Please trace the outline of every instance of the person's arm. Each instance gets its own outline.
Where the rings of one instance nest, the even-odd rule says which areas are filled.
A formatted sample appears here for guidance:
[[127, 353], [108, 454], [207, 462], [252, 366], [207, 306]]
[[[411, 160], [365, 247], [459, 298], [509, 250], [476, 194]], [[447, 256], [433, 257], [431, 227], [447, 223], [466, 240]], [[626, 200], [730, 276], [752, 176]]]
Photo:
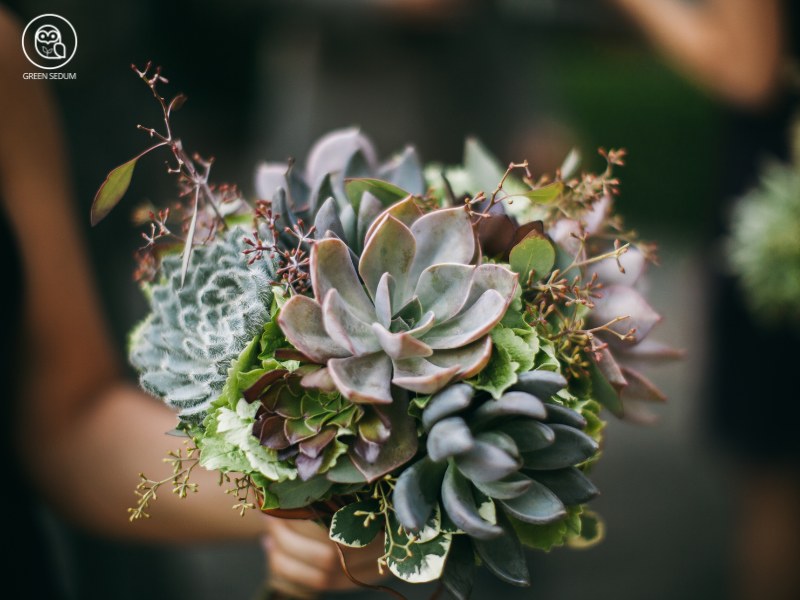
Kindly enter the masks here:
[[44, 81], [24, 80], [21, 73], [32, 69], [19, 52], [20, 29], [0, 10], [0, 198], [17, 238], [23, 263], [25, 302], [21, 356], [19, 415], [16, 445], [26, 467], [44, 496], [54, 507], [82, 525], [108, 534], [167, 540], [254, 537], [264, 529], [256, 514], [241, 519], [231, 507], [233, 499], [218, 488], [216, 475], [196, 469], [196, 478], [203, 491], [182, 501], [165, 486], [152, 508], [153, 518], [130, 524], [125, 509], [135, 503], [133, 492], [140, 471], [159, 479], [169, 475], [169, 467], [162, 462], [167, 452], [181, 446], [181, 439], [163, 435], [177, 423], [173, 413], [121, 379], [118, 358], [106, 332], [69, 197], [69, 185], [59, 125]]
[[780, 0], [705, 0], [697, 2], [688, 2], [684, 0], [612, 0], [620, 7], [642, 28], [647, 36], [681, 69], [703, 86], [711, 89], [733, 103], [745, 106], [757, 106], [769, 100], [777, 85], [780, 73], [783, 35], [781, 19]]

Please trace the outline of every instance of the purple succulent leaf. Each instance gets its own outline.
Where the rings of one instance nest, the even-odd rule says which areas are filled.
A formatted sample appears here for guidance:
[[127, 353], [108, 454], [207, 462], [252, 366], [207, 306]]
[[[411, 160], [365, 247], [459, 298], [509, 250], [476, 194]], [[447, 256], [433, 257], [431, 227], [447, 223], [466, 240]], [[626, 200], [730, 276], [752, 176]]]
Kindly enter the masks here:
[[588, 275], [590, 277], [596, 273], [599, 280], [608, 285], [613, 284], [617, 284], [629, 286], [633, 286], [645, 270], [646, 260], [643, 254], [634, 248], [630, 248], [623, 254], [619, 257], [619, 261], [625, 271], [624, 273], [620, 271], [617, 261], [613, 258], [608, 258], [595, 264], [590, 267]]
[[407, 146], [402, 152], [398, 154], [381, 166], [379, 173], [380, 177], [401, 188], [413, 194], [421, 195], [425, 193], [426, 189], [426, 184], [422, 175], [423, 169], [418, 155], [413, 146]]
[[347, 350], [333, 341], [325, 330], [323, 322], [322, 309], [317, 301], [304, 296], [297, 295], [289, 299], [278, 314], [278, 322], [281, 329], [289, 342], [298, 349], [316, 362], [323, 363], [333, 357], [344, 357], [350, 354]]
[[416, 285], [415, 294], [425, 311], [433, 311], [437, 322], [444, 322], [457, 314], [462, 308], [467, 300], [473, 276], [476, 270], [474, 266], [462, 264], [447, 263], [430, 266], [422, 272]]
[[477, 224], [478, 235], [481, 242], [481, 247], [488, 256], [504, 256], [514, 235], [516, 228], [513, 220], [505, 214], [490, 214], [482, 218]]
[[433, 393], [441, 389], [456, 377], [460, 369], [459, 365], [444, 368], [436, 365], [424, 358], [410, 358], [406, 359], [393, 361], [394, 371], [393, 383], [402, 388], [423, 394]]
[[284, 421], [284, 432], [288, 441], [292, 444], [296, 444], [305, 440], [313, 437], [318, 434], [319, 430], [318, 428], [311, 427], [308, 420], [301, 416], [300, 418], [286, 419]]
[[408, 415], [408, 403], [407, 394], [402, 390], [395, 388], [393, 401], [381, 409], [382, 417], [392, 424], [389, 438], [382, 444], [377, 455], [373, 461], [366, 461], [356, 452], [350, 455], [353, 463], [370, 483], [411, 460], [416, 454], [418, 446], [417, 425], [415, 419]]
[[511, 456], [503, 450], [492, 444], [477, 439], [471, 449], [455, 458], [455, 463], [460, 471], [470, 480], [482, 483], [497, 481], [506, 477], [519, 470], [522, 462]]
[[314, 457], [308, 456], [300, 452], [295, 459], [295, 466], [296, 466], [299, 478], [303, 481], [307, 481], [317, 474], [324, 460], [324, 456], [320, 455]]
[[347, 164], [356, 153], [362, 153], [368, 163], [376, 167], [377, 163], [376, 152], [370, 141], [362, 134], [358, 128], [347, 128], [334, 131], [324, 136], [314, 145], [309, 154], [306, 167], [306, 180], [313, 186], [327, 174], [340, 172], [344, 170]]
[[337, 431], [335, 427], [324, 427], [319, 433], [312, 437], [300, 442], [299, 447], [301, 453], [311, 458], [315, 458], [321, 455], [336, 436]]
[[634, 346], [626, 346], [618, 350], [620, 357], [629, 358], [638, 361], [659, 361], [681, 359], [685, 357], [685, 351], [671, 347], [661, 342], [647, 338]]
[[442, 350], [458, 348], [477, 340], [489, 332], [502, 318], [507, 308], [509, 300], [495, 290], [486, 290], [478, 300], [455, 317], [444, 323], [436, 325], [422, 336], [423, 341], [435, 350]]
[[356, 440], [353, 446], [354, 458], [359, 459], [367, 464], [373, 464], [377, 458], [381, 448], [381, 444], [372, 441], [359, 436]]
[[332, 237], [328, 234], [333, 234], [333, 236], [341, 239], [345, 239], [345, 233], [343, 225], [339, 217], [337, 206], [334, 198], [328, 197], [324, 202], [316, 214], [314, 222], [316, 233], [315, 238], [320, 239], [327, 237]]
[[500, 265], [487, 263], [476, 267], [472, 277], [471, 286], [465, 306], [469, 306], [477, 302], [482, 295], [488, 290], [495, 290], [501, 294], [505, 299], [506, 303], [510, 303], [518, 284], [519, 275]]
[[436, 350], [427, 360], [438, 367], [447, 368], [455, 366], [460, 367], [456, 377], [460, 379], [468, 379], [478, 374], [489, 362], [492, 352], [492, 339], [487, 334], [484, 338], [462, 347], [449, 350]]
[[417, 243], [416, 253], [411, 269], [409, 281], [416, 282], [423, 271], [431, 265], [443, 263], [455, 263], [468, 264], [474, 255], [476, 246], [471, 219], [464, 207], [434, 211], [422, 216], [411, 225], [411, 230]]
[[324, 299], [322, 306], [322, 313], [325, 330], [335, 343], [348, 349], [353, 356], [360, 356], [373, 353], [380, 349], [380, 345], [375, 337], [370, 325], [358, 317], [343, 300], [341, 295], [337, 289], [330, 289]]
[[255, 187], [257, 196], [262, 199], [271, 200], [278, 188], [286, 189], [288, 185], [286, 174], [289, 167], [286, 163], [277, 163], [263, 162], [257, 168], [255, 176]]
[[275, 450], [283, 450], [291, 445], [284, 433], [284, 419], [277, 415], [268, 415], [264, 414], [254, 425], [254, 434], [260, 441], [262, 445]]
[[419, 357], [426, 357], [431, 355], [433, 351], [428, 345], [417, 339], [408, 332], [393, 333], [389, 331], [379, 323], [372, 323], [372, 330], [382, 349], [391, 359], [401, 359]]
[[599, 351], [600, 356], [594, 359], [600, 371], [605, 378], [612, 386], [618, 394], [628, 385], [628, 382], [615, 358], [607, 347]]
[[570, 219], [560, 219], [549, 229], [548, 234], [555, 243], [566, 251], [571, 256], [575, 256], [581, 251], [581, 243], [577, 236], [582, 235], [583, 231], [581, 224], [577, 221]]
[[[639, 343], [662, 318], [635, 289], [621, 285], [611, 285], [603, 289], [603, 296], [595, 301], [595, 306], [590, 315], [590, 323], [594, 326], [601, 326], [619, 317], [629, 317], [614, 324], [609, 328], [624, 336], [631, 328], [636, 329], [631, 344]], [[616, 337], [610, 340], [615, 341]]]
[[330, 375], [329, 370], [325, 367], [308, 373], [301, 378], [301, 385], [306, 388], [318, 389], [325, 392], [332, 392], [337, 390], [334, 382]]
[[338, 290], [344, 301], [358, 318], [368, 322], [374, 318], [374, 307], [363, 288], [353, 265], [348, 247], [343, 241], [333, 238], [328, 238], [316, 242], [312, 247], [310, 261], [310, 270], [313, 290], [315, 298], [322, 299], [326, 297], [329, 290], [334, 289]]
[[337, 358], [331, 359], [328, 363], [328, 370], [338, 389], [344, 396], [353, 402], [362, 403], [388, 404], [392, 402], [390, 383], [392, 375], [392, 363], [389, 357], [382, 353], [377, 353], [360, 357]]
[[365, 238], [365, 243], [373, 234], [379, 223], [388, 215], [392, 216], [402, 223], [409, 227], [424, 214], [423, 213], [413, 196], [408, 197], [396, 203], [385, 210], [371, 225], [368, 229]]
[[590, 210], [582, 217], [581, 221], [585, 226], [585, 230], [589, 235], [593, 235], [597, 234], [608, 217], [611, 207], [611, 199], [607, 194], [593, 204]]
[[378, 285], [383, 275], [388, 272], [395, 281], [395, 286], [392, 305], [401, 306], [407, 299], [404, 295], [409, 284], [408, 279], [411, 265], [415, 255], [417, 245], [411, 230], [405, 225], [391, 215], [382, 217], [373, 234], [365, 245], [359, 265], [359, 272], [371, 296], [375, 298]]
[[362, 195], [358, 209], [357, 228], [357, 244], [360, 248], [365, 243], [365, 239], [370, 227], [378, 218], [384, 210], [383, 205], [378, 198], [366, 190]]
[[387, 420], [383, 414], [376, 410], [372, 410], [365, 413], [358, 425], [358, 436], [363, 440], [380, 445], [386, 442], [389, 438], [391, 434], [391, 422]]
[[627, 380], [628, 384], [621, 392], [622, 399], [638, 399], [657, 402], [664, 402], [668, 399], [663, 392], [652, 382], [638, 371], [625, 367], [621, 367], [622, 372]]
[[378, 323], [389, 329], [391, 323], [393, 314], [392, 307], [392, 296], [395, 285], [393, 278], [389, 273], [384, 273], [379, 282], [375, 294], [375, 311]]

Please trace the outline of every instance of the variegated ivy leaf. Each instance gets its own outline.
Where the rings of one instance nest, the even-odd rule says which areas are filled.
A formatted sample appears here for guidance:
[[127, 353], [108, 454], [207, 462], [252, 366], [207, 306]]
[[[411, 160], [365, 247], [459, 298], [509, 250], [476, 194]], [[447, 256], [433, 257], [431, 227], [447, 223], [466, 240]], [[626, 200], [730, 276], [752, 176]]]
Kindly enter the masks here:
[[452, 533], [433, 533], [440, 528], [431, 526], [423, 529], [423, 537], [408, 537], [394, 516], [390, 515], [389, 521], [390, 529], [386, 535], [385, 542], [386, 562], [391, 572], [399, 578], [411, 583], [423, 583], [440, 579], [452, 541]]
[[358, 548], [366, 546], [375, 539], [384, 524], [383, 515], [379, 512], [377, 500], [368, 500], [350, 504], [338, 510], [334, 515], [331, 522], [329, 533], [330, 540], [346, 546]]

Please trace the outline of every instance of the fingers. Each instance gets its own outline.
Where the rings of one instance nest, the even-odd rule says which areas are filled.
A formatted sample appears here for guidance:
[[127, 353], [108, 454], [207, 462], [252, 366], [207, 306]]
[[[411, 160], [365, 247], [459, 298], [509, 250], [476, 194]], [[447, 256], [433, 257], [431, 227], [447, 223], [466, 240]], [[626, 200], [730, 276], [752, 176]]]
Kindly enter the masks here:
[[[264, 543], [274, 587], [283, 589], [287, 586], [313, 591], [344, 590], [358, 587], [347, 576], [342, 568], [337, 547], [328, 537], [328, 531], [314, 522], [297, 520], [287, 520], [268, 517], [266, 521], [267, 536]], [[383, 541], [382, 536], [366, 547], [359, 549], [343, 548], [348, 572], [356, 579], [365, 583], [373, 583], [382, 579], [377, 566], [377, 560], [383, 553]]]

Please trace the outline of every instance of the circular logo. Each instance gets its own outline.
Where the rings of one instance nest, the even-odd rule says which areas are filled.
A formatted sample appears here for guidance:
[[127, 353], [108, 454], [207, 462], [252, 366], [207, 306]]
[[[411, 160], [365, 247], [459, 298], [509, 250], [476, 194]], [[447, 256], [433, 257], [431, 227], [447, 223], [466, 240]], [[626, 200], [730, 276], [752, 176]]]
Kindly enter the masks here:
[[71, 23], [62, 16], [55, 14], [44, 14], [36, 17], [27, 24], [22, 35], [22, 49], [27, 59], [35, 66], [45, 70], [52, 70], [62, 68], [74, 57], [78, 43], [77, 34]]

